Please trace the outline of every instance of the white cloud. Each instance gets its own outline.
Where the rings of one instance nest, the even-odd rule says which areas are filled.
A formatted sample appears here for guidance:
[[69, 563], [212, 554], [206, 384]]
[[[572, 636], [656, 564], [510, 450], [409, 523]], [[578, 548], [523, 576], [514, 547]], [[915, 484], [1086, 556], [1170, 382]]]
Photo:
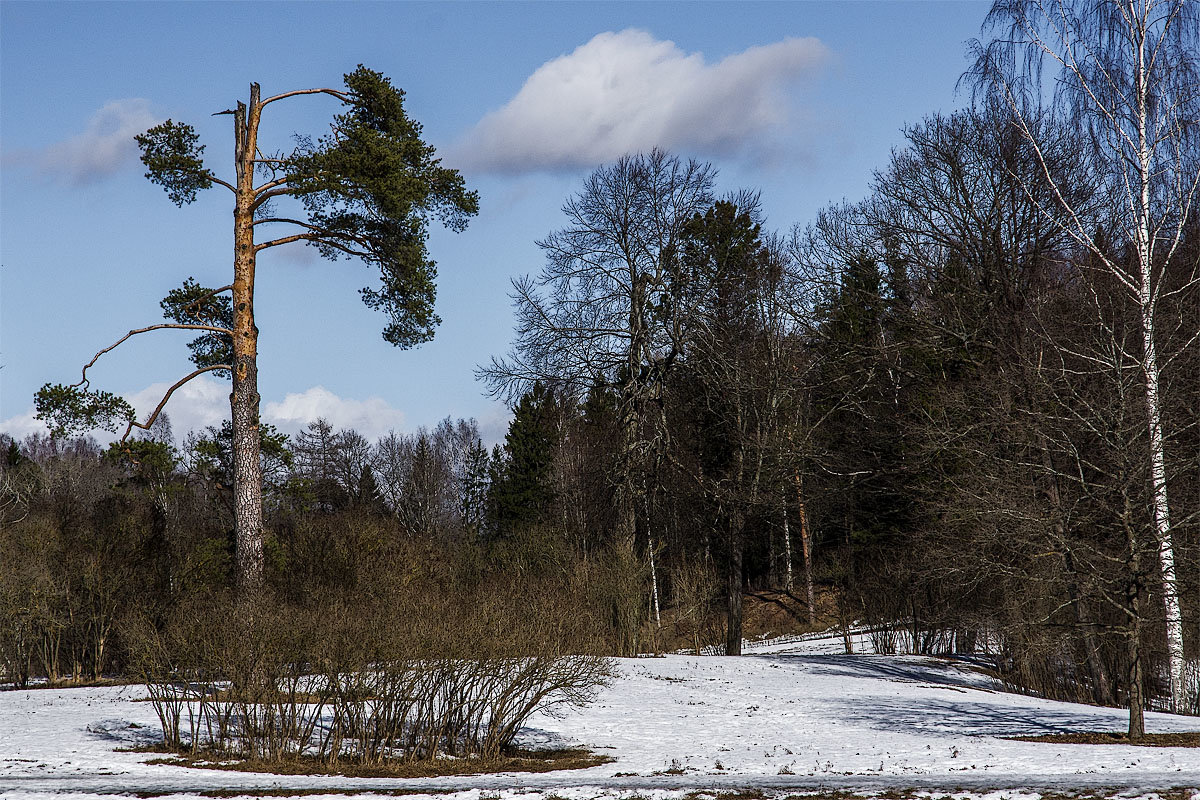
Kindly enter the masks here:
[[19, 442], [29, 435], [35, 433], [47, 435], [48, 429], [45, 424], [34, 418], [35, 411], [31, 406], [25, 413], [13, 416], [0, 421], [0, 433], [7, 434]]
[[[405, 429], [405, 414], [377, 395], [361, 400], [342, 398], [322, 386], [315, 386], [303, 392], [287, 394], [282, 401], [266, 401], [261, 408], [262, 421], [273, 425], [282, 432], [294, 435], [320, 416], [327, 419], [335, 429], [353, 428], [372, 442], [394, 429], [398, 431]], [[177, 444], [181, 444], [189, 431], [200, 431], [209, 426], [218, 427], [230, 417], [229, 399], [230, 383], [201, 376], [189, 382], [174, 393], [165, 407]], [[0, 421], [0, 432], [9, 434], [19, 441], [33, 432], [47, 433], [46, 427], [35, 418], [32, 406], [24, 413]], [[139, 420], [144, 420], [153, 411], [171, 383], [156, 383], [125, 397], [137, 411]], [[93, 431], [92, 435], [103, 444], [113, 441], [117, 436], [103, 431]]]
[[[405, 414], [377, 395], [361, 400], [341, 397], [322, 386], [314, 386], [302, 392], [286, 394], [281, 401], [263, 401], [261, 408], [261, 420], [290, 435], [297, 433], [319, 417], [326, 418], [335, 429], [354, 428], [371, 441], [394, 429], [404, 429]], [[166, 407], [177, 438], [182, 439], [188, 430], [200, 430], [208, 426], [218, 426], [230, 417], [229, 398], [230, 386], [228, 382], [207, 378], [199, 378], [190, 382], [175, 393]], [[150, 386], [129, 398], [143, 419], [151, 412], [169, 385], [164, 383]]]
[[44, 171], [64, 178], [76, 184], [84, 184], [117, 172], [127, 164], [137, 159], [138, 150], [133, 137], [160, 122], [160, 118], [151, 113], [149, 101], [141, 98], [128, 98], [109, 102], [91, 115], [84, 131], [62, 141], [50, 145], [39, 154], [38, 159]]
[[789, 111], [785, 88], [797, 79], [815, 74], [830, 56], [827, 47], [815, 38], [788, 38], [772, 44], [753, 47], [709, 65], [701, 53], [685, 53], [671, 41], [658, 40], [643, 30], [601, 33], [582, 46], [539, 67], [505, 106], [488, 114], [460, 141], [455, 159], [465, 167], [503, 172], [584, 167], [657, 146], [669, 149], [684, 149], [707, 155], [730, 156], [754, 151], [787, 124]]
[[[180, 444], [189, 431], [200, 431], [209, 426], [217, 427], [230, 416], [229, 401], [230, 383], [206, 377], [200, 377], [185, 384], [173, 394], [163, 410], [169, 417], [175, 438]], [[171, 383], [164, 382], [153, 384], [134, 394], [125, 396], [138, 412], [138, 421], [144, 421], [161, 400]]]
[[[229, 383], [202, 377], [188, 382], [174, 393], [163, 411], [168, 416], [176, 440], [179, 445], [190, 430], [200, 431], [209, 426], [219, 426], [222, 421], [229, 418]], [[48, 434], [48, 428], [36, 418], [34, 408], [30, 407], [26, 412], [0, 421], [0, 433], [7, 433], [19, 441], [33, 433]], [[139, 421], [144, 421], [157, 405], [172, 383], [160, 382], [124, 397], [135, 407]], [[103, 445], [115, 440], [123, 429], [116, 434], [96, 429], [90, 433]]]
[[392, 429], [403, 430], [406, 418], [403, 412], [390, 406], [384, 399], [374, 396], [361, 400], [342, 398], [322, 386], [316, 386], [300, 393], [288, 393], [282, 401], [265, 403], [262, 408], [263, 421], [274, 425], [283, 432], [294, 434], [319, 417], [326, 419], [335, 429], [353, 428], [369, 440], [373, 441], [385, 435]]

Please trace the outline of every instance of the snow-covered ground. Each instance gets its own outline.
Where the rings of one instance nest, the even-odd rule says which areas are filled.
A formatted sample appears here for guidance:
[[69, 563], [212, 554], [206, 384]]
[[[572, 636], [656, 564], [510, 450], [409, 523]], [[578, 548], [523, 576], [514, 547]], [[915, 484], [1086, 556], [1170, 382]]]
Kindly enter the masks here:
[[[581, 771], [403, 780], [264, 775], [145, 764], [151, 756], [117, 750], [159, 739], [157, 720], [140, 687], [0, 692], [0, 797], [193, 796], [206, 792], [294, 789], [368, 792], [372, 789], [448, 793], [457, 800], [529, 800], [634, 797], [671, 800], [699, 790], [755, 788], [779, 796], [820, 789], [849, 789], [875, 793], [891, 789], [928, 789], [935, 795], [967, 789], [973, 798], [1034, 798], [1043, 790], [1081, 789], [1143, 792], [1200, 786], [1200, 749], [1028, 743], [1005, 740], [1011, 736], [1087, 730], [1123, 730], [1127, 719], [1123, 711], [1049, 701], [996, 691], [989, 678], [942, 660], [915, 657], [838, 654], [841, 640], [811, 639], [760, 646], [741, 658], [674, 656], [618, 661], [618, 677], [592, 706], [560, 718], [538, 717], [523, 734], [524, 745], [582, 745], [615, 758], [613, 763]], [[1147, 728], [1153, 732], [1200, 730], [1200, 719], [1148, 713]]]

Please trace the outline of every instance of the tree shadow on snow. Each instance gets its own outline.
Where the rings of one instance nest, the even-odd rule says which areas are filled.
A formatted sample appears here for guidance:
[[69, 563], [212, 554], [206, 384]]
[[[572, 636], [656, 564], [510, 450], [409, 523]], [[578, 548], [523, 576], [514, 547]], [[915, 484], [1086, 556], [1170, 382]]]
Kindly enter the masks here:
[[902, 699], [865, 698], [834, 701], [841, 719], [882, 730], [952, 736], [963, 735], [1009, 737], [1085, 731], [1111, 730], [1121, 723], [1109, 715], [1004, 705], [982, 701], [949, 701], [931, 698]]
[[1087, 731], [1100, 731], [1120, 728], [1122, 721], [1115, 709], [1096, 709], [1090, 712], [1084, 707], [1041, 708], [1019, 701], [1021, 696], [987, 690], [991, 679], [942, 661], [867, 655], [763, 655], [781, 666], [796, 668], [804, 674], [922, 685], [932, 688], [953, 689], [962, 694], [951, 698], [929, 696], [892, 698], [856, 691], [856, 687], [847, 683], [844, 697], [819, 700], [833, 710], [841, 721], [881, 730], [951, 736], [964, 735], [1005, 737]]
[[950, 662], [923, 657], [902, 657], [882, 655], [813, 655], [769, 654], [753, 657], [793, 668], [799, 667], [808, 674], [850, 678], [869, 679], [975, 689], [985, 689], [997, 685], [993, 679]]

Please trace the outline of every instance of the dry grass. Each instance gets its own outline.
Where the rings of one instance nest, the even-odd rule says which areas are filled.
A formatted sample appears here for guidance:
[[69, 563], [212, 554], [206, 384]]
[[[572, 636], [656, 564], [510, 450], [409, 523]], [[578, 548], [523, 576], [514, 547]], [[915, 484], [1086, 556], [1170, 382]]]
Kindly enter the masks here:
[[[398, 797], [416, 794], [426, 795], [430, 794], [437, 795], [450, 793], [448, 791], [395, 789], [357, 789], [217, 789], [198, 792], [199, 796], [209, 798], [239, 798], [244, 797], [267, 798], [280, 798], [336, 795], [361, 796], [365, 794]], [[145, 795], [149, 797], [162, 795]]]
[[1082, 732], [1080, 733], [1054, 734], [1035, 736], [1007, 737], [1017, 741], [1065, 744], [1118, 745], [1129, 745], [1155, 747], [1200, 747], [1200, 732], [1170, 733], [1146, 733], [1141, 741], [1131, 742], [1126, 733], [1108, 732]]
[[22, 691], [51, 689], [55, 690], [136, 685], [141, 681], [130, 678], [108, 676], [100, 678], [81, 678], [77, 680], [70, 677], [62, 677], [53, 682], [43, 679], [32, 681], [22, 688], [18, 689], [16, 685], [10, 682], [0, 682], [0, 691]]

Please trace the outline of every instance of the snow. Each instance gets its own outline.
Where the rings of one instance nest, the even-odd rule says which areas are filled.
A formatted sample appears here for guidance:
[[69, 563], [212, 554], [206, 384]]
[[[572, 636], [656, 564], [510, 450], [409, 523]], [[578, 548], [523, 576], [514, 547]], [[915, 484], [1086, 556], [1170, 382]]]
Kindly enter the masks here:
[[[781, 640], [752, 647], [751, 655], [734, 658], [677, 655], [616, 661], [618, 677], [592, 706], [560, 717], [536, 717], [521, 736], [525, 746], [583, 745], [616, 761], [586, 770], [427, 779], [354, 779], [335, 776], [289, 776], [192, 769], [144, 763], [154, 756], [120, 750], [160, 739], [156, 716], [141, 686], [0, 692], [0, 797], [26, 799], [53, 797], [194, 797], [202, 792], [295, 789], [337, 792], [406, 789], [461, 800], [599, 800], [606, 797], [675, 800], [694, 792], [755, 788], [779, 796], [824, 789], [857, 789], [869, 795], [891, 789], [926, 791], [934, 798], [953, 791], [959, 800], [1035, 800], [1042, 791], [1080, 789], [1142, 793], [1200, 786], [1200, 749], [1014, 742], [1002, 737], [1074, 731], [1124, 731], [1128, 716], [1121, 710], [1057, 702], [999, 691], [990, 678], [955, 662], [919, 656], [840, 655], [840, 638]], [[1146, 729], [1155, 733], [1200, 730], [1200, 719], [1149, 712]]]

